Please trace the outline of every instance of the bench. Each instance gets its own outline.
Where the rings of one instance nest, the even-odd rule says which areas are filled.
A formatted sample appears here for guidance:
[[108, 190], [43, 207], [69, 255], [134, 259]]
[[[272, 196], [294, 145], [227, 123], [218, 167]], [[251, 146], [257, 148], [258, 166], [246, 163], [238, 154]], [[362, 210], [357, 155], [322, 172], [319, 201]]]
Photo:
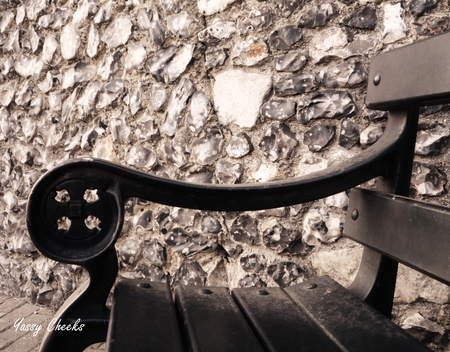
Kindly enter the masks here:
[[[41, 345], [42, 351], [79, 351], [96, 342], [107, 341], [107, 351], [403, 351], [425, 351], [430, 350], [390, 321], [398, 262], [403, 263], [450, 286], [449, 254], [450, 241], [445, 240], [450, 223], [450, 208], [409, 199], [408, 195], [420, 106], [444, 103], [450, 101], [450, 72], [448, 65], [450, 34], [444, 34], [379, 55], [371, 60], [366, 103], [369, 108], [389, 111], [386, 130], [379, 141], [352, 159], [306, 176], [272, 183], [230, 185], [191, 184], [146, 174], [101, 160], [87, 159], [72, 160], [50, 170], [35, 184], [27, 206], [27, 222], [30, 235], [38, 250], [46, 256], [59, 262], [81, 265], [88, 271], [90, 278], [70, 296], [55, 316], [57, 324], [52, 331], [48, 331]], [[222, 287], [177, 286], [173, 300], [169, 284], [118, 278], [118, 261], [114, 245], [121, 232], [124, 216], [124, 202], [132, 196], [171, 206], [216, 211], [247, 211], [293, 205], [322, 198], [352, 188], [344, 230], [346, 236], [365, 246], [359, 270], [353, 283], [348, 290], [326, 276], [284, 288], [236, 288], [231, 291]], [[101, 220], [100, 228], [87, 229], [83, 220], [91, 214]], [[354, 187], [378, 176], [376, 191]], [[97, 189], [97, 199], [88, 202], [83, 196], [88, 189]], [[115, 288], [111, 311], [104, 305], [114, 284]], [[70, 219], [70, 227], [58, 228], [57, 221], [64, 217]]]

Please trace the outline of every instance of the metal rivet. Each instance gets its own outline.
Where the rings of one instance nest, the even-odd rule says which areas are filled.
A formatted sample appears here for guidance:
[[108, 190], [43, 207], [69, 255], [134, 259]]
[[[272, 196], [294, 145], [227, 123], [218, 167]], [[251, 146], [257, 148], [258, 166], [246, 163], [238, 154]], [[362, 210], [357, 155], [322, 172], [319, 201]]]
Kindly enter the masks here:
[[147, 283], [139, 283], [137, 286], [141, 288], [146, 288], [144, 289], [151, 288], [151, 285]]
[[306, 284], [305, 289], [314, 289], [318, 287], [318, 285], [314, 283], [311, 283], [307, 285]]
[[379, 84], [381, 80], [381, 76], [380, 74], [376, 74], [373, 80], [373, 82], [375, 86], [379, 85]]
[[351, 216], [352, 220], [356, 220], [358, 218], [359, 214], [358, 210], [356, 209], [354, 209], [351, 214]]
[[269, 293], [265, 290], [259, 290], [258, 293], [260, 295], [269, 295]]
[[206, 294], [212, 294], [212, 291], [208, 289], [203, 289], [202, 288], [201, 293]]

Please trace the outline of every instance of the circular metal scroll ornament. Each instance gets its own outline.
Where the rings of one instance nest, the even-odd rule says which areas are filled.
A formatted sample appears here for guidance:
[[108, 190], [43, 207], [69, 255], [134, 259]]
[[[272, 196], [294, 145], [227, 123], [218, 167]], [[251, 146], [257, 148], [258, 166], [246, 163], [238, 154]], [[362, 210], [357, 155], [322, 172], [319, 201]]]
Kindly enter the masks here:
[[[113, 246], [121, 230], [123, 222], [123, 207], [119, 187], [115, 186], [108, 189], [103, 185], [97, 185], [80, 179], [64, 180], [48, 188], [35, 190], [29, 200], [28, 209], [28, 228], [32, 239], [38, 250], [51, 259], [71, 264], [81, 264], [97, 256]], [[96, 197], [87, 197], [92, 191]]]

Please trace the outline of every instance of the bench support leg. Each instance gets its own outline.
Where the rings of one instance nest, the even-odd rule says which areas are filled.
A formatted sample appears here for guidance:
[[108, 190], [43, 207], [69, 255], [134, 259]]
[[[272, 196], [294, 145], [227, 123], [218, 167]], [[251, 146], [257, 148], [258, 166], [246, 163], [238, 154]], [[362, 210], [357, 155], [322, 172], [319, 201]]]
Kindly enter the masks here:
[[[368, 248], [365, 248], [358, 273], [353, 283], [349, 289], [358, 297], [362, 299], [386, 316], [390, 317], [392, 309], [397, 273], [398, 263]], [[416, 134], [410, 131], [417, 131], [419, 112], [419, 105], [407, 110], [389, 112], [388, 123], [392, 120], [399, 119], [405, 120], [406, 126], [403, 135], [399, 141], [399, 147], [397, 150], [408, 151], [403, 153], [397, 152], [393, 153], [388, 170], [395, 170], [390, 173], [381, 177], [377, 181], [377, 190], [384, 192], [405, 196], [409, 196], [410, 183], [416, 139]]]

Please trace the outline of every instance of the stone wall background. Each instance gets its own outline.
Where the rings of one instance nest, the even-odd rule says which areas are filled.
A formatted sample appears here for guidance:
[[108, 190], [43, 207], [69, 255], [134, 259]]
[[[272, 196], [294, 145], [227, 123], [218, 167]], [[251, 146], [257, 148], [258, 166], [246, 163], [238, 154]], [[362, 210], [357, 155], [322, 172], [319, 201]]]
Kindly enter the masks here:
[[[382, 135], [387, 115], [364, 108], [365, 86], [371, 56], [449, 30], [449, 2], [436, 0], [389, 1], [211, 0], [110, 1], [106, 0], [34, 1], [0, 1], [0, 167], [0, 276], [0, 288], [4, 294], [27, 297], [28, 301], [58, 307], [87, 276], [80, 268], [56, 263], [41, 256], [30, 242], [25, 225], [25, 205], [32, 186], [42, 173], [67, 159], [82, 156], [95, 156], [165, 177], [205, 183], [246, 183], [279, 180], [306, 174], [352, 156], [373, 143]], [[326, 272], [346, 286], [355, 276], [362, 248], [341, 236], [348, 195], [344, 193], [315, 202], [286, 208], [240, 213], [214, 213], [165, 207], [134, 198], [127, 203], [125, 228], [117, 246], [122, 276], [204, 285], [247, 286], [290, 285]], [[408, 269], [401, 268], [393, 319], [438, 350], [443, 350], [448, 342], [450, 290], [445, 286]], [[449, 205], [446, 188], [448, 169], [448, 106], [423, 108], [411, 189], [415, 197]], [[94, 218], [88, 220], [88, 226], [98, 226]], [[63, 218], [60, 227], [69, 226]]]

